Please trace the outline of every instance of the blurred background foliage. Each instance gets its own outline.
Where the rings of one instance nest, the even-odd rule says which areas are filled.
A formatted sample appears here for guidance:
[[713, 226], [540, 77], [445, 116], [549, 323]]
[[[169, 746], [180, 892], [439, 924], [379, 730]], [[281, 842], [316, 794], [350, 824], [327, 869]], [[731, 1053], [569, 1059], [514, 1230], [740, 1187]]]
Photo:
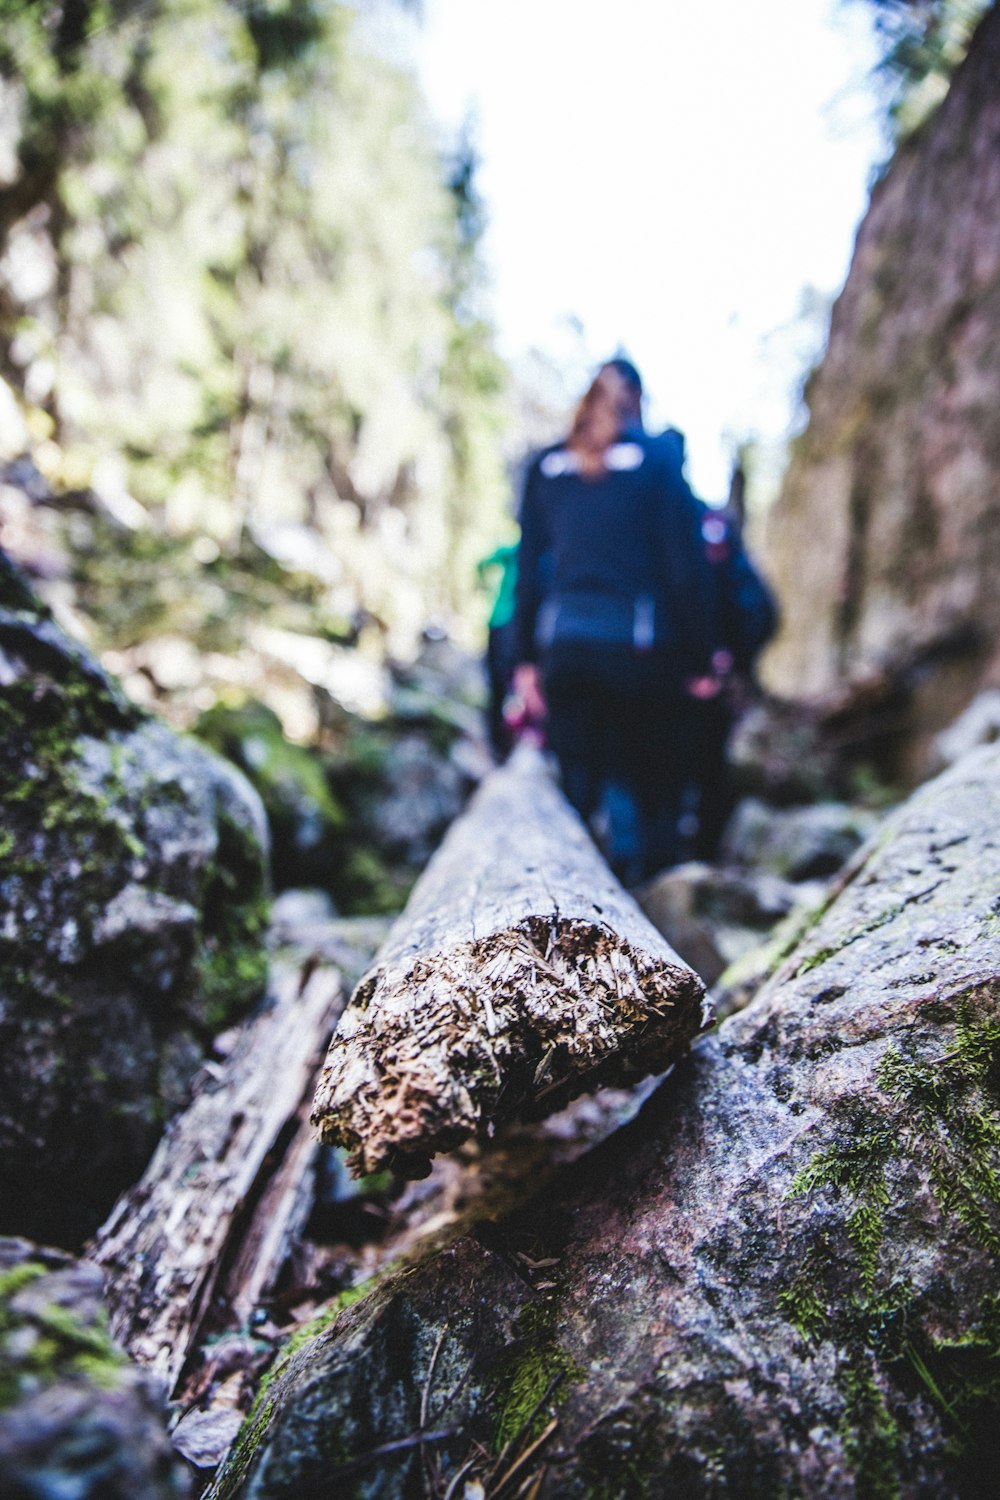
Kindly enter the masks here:
[[[0, 371], [26, 405], [35, 461], [54, 488], [95, 490], [134, 534], [151, 524], [162, 540], [198, 537], [200, 558], [236, 557], [251, 543], [320, 576], [323, 614], [336, 634], [352, 637], [371, 624], [385, 643], [404, 650], [428, 617], [467, 613], [477, 557], [494, 542], [507, 498], [500, 443], [504, 373], [481, 309], [478, 247], [481, 223], [470, 143], [442, 151], [411, 76], [366, 47], [356, 9], [326, 0], [72, 0], [59, 4], [0, 0], [3, 160], [0, 164]], [[109, 607], [104, 644], [126, 646], [152, 607], [149, 597]]]
[[891, 137], [897, 142], [917, 129], [944, 98], [951, 76], [964, 57], [973, 31], [992, 0], [861, 0], [873, 10], [875, 30], [882, 52], [879, 68]]
[[272, 822], [275, 882], [323, 885], [345, 912], [395, 909], [476, 775], [478, 666], [446, 639], [479, 649], [487, 605], [474, 566], [511, 528], [503, 439], [511, 404], [484, 307], [474, 143], [439, 139], [411, 73], [377, 44], [377, 13], [393, 0], [314, 0], [0, 0], [0, 542], [23, 563], [63, 622], [98, 651], [138, 702], [204, 737], [243, 767], [262, 793]]
[[[512, 535], [510, 458], [556, 434], [572, 395], [565, 372], [536, 352], [512, 373], [500, 362], [486, 311], [475, 139], [441, 140], [412, 75], [368, 23], [418, 4], [384, 0], [0, 0], [0, 542], [22, 562], [68, 626], [91, 643], [139, 702], [207, 738], [255, 779], [280, 837], [274, 861], [279, 885], [305, 879], [328, 888], [345, 911], [394, 908], [474, 779], [478, 671], [449, 641], [479, 650], [487, 609], [474, 563]], [[978, 0], [870, 0], [883, 43], [888, 118], [901, 136], [939, 99], [982, 5]]]

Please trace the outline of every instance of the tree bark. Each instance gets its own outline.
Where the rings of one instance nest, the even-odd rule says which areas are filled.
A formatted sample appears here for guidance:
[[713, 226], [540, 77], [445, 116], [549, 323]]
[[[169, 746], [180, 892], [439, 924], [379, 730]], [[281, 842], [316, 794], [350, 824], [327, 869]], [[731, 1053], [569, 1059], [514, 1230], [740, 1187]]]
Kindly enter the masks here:
[[997, 1469], [1000, 1218], [1000, 751], [993, 747], [969, 757], [910, 801], [858, 857], [840, 892], [751, 1006], [699, 1043], [634, 1122], [550, 1183], [533, 1204], [386, 1281], [288, 1360], [212, 1493], [216, 1500], [307, 1500], [345, 1484], [381, 1500], [469, 1491], [565, 1500], [662, 1495], [827, 1500], [906, 1496], [914, 1500], [985, 1500]]
[[91, 1256], [106, 1270], [111, 1329], [118, 1342], [172, 1393], [216, 1293], [222, 1289], [232, 1310], [244, 1318], [275, 1278], [308, 1208], [311, 1156], [318, 1147], [306, 1137], [305, 1113], [324, 1051], [344, 1000], [339, 972], [321, 967], [310, 972], [286, 974], [275, 986], [269, 1006], [247, 1025], [235, 1050], [166, 1132], [140, 1183], [121, 1198], [91, 1247]]
[[535, 751], [524, 747], [482, 787], [430, 863], [369, 975], [359, 985], [331, 1043], [312, 1114], [325, 1141], [349, 1147], [351, 1168], [368, 1173], [388, 1164], [404, 1174], [421, 1175], [430, 1156], [517, 1115], [536, 1117], [560, 1108], [570, 1097], [606, 1084], [621, 1084], [667, 1069], [704, 1023], [704, 988], [620, 887]]

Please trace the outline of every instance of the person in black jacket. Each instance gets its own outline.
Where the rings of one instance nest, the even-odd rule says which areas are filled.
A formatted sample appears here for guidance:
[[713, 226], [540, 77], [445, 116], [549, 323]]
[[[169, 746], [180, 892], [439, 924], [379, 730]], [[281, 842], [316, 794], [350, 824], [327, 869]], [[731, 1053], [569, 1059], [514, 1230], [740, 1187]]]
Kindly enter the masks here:
[[514, 684], [531, 711], [547, 708], [547, 740], [557, 759], [567, 798], [601, 835], [611, 865], [627, 883], [634, 883], [677, 860], [678, 818], [688, 754], [679, 734], [687, 683], [711, 673], [712, 634], [705, 604], [708, 582], [698, 508], [670, 451], [629, 423], [629, 377], [611, 361], [602, 367], [580, 404], [568, 440], [539, 454], [526, 475], [520, 518], [522, 531], [515, 623], [519, 659]]
[[[734, 799], [727, 749], [733, 726], [752, 691], [755, 666], [761, 651], [776, 632], [779, 616], [775, 598], [754, 565], [743, 542], [745, 475], [738, 465], [732, 475], [729, 499], [724, 507], [708, 504], [695, 496], [684, 475], [686, 443], [683, 433], [671, 426], [651, 439], [670, 471], [672, 485], [682, 490], [697, 509], [704, 565], [698, 575], [705, 592], [700, 606], [711, 638], [710, 670], [687, 678], [675, 736], [686, 761], [675, 852], [678, 858], [716, 859]], [[644, 432], [641, 381], [631, 363], [617, 358], [608, 363], [624, 376], [625, 431], [632, 434]]]
[[727, 750], [733, 727], [752, 694], [757, 659], [778, 628], [779, 615], [775, 598], [752, 562], [743, 541], [742, 469], [735, 469], [727, 505], [720, 508], [702, 504], [701, 531], [708, 567], [713, 638], [713, 681], [706, 690], [691, 696], [692, 732], [688, 740], [692, 754], [688, 784], [690, 806], [685, 810], [696, 826], [690, 831], [691, 854], [702, 860], [715, 860], [735, 800]]

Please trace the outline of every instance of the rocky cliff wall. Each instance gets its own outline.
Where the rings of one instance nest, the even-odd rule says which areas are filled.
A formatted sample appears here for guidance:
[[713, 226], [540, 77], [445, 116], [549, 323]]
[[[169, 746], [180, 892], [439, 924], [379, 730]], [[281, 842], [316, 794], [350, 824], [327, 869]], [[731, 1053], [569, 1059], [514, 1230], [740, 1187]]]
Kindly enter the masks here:
[[844, 289], [834, 309], [828, 351], [806, 390], [811, 415], [768, 523], [766, 565], [783, 599], [784, 627], [765, 664], [766, 684], [784, 697], [812, 697], [881, 679], [893, 681], [896, 772], [911, 780], [925, 774], [929, 735], [953, 717], [981, 687], [1000, 683], [1000, 162], [1000, 9], [995, 5], [982, 22], [941, 110], [899, 152], [873, 193]]

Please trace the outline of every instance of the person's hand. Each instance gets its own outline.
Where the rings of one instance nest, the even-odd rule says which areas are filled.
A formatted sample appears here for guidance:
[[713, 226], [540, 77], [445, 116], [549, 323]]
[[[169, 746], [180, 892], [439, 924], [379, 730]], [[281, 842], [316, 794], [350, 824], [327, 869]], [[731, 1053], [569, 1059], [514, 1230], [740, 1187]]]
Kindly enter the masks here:
[[547, 709], [543, 690], [540, 670], [535, 663], [521, 663], [514, 670], [512, 681], [515, 694], [521, 700], [526, 718], [537, 722], [545, 717]]
[[719, 696], [728, 681], [734, 665], [732, 654], [728, 650], [720, 649], [713, 653], [711, 664], [711, 672], [689, 679], [685, 685], [689, 695], [700, 701], [710, 701]]

